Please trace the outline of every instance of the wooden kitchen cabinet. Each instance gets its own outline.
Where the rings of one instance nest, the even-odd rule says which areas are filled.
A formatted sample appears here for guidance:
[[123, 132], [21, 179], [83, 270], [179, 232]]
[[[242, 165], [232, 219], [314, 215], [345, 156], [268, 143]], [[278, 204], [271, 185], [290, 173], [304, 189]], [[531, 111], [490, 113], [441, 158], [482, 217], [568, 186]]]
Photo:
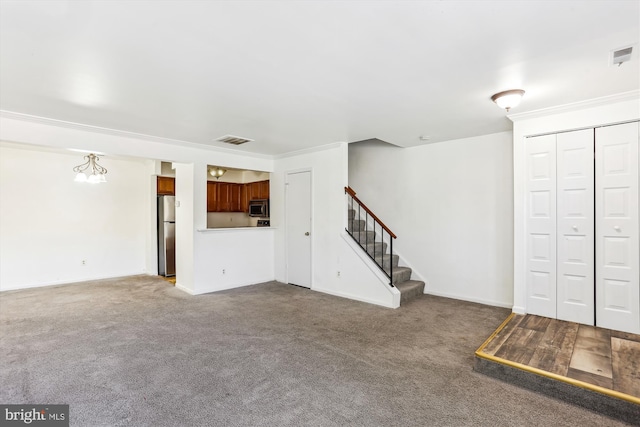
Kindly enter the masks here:
[[215, 182], [207, 182], [207, 212], [216, 212], [218, 208], [218, 188]]
[[157, 195], [175, 195], [175, 178], [169, 177], [157, 176]]
[[242, 192], [243, 184], [209, 181], [207, 184], [207, 212], [242, 212]]
[[242, 212], [243, 212], [247, 213], [248, 211], [249, 193], [247, 184], [243, 185], [242, 184], [241, 190], [240, 201], [241, 205], [240, 207]]
[[264, 181], [253, 182], [245, 185], [249, 186], [248, 187], [248, 200], [269, 199], [270, 196], [269, 191], [269, 186], [270, 180], [266, 180]]
[[230, 184], [228, 189], [229, 199], [229, 204], [230, 212], [242, 212], [242, 198], [241, 200], [242, 188], [245, 186], [242, 184]]
[[229, 183], [216, 183], [217, 187], [218, 187], [217, 191], [218, 197], [217, 208], [217, 212], [230, 212], [230, 208], [229, 197], [230, 199], [229, 190]]
[[261, 181], [257, 183], [258, 185], [258, 195], [257, 199], [269, 199], [270, 197], [270, 183], [267, 179], [266, 181]]

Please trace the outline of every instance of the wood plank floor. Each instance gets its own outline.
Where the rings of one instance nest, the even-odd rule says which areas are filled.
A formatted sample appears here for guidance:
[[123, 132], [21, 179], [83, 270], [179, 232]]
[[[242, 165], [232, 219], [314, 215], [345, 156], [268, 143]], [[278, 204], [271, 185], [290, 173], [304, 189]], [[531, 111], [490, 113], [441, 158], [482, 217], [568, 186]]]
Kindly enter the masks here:
[[479, 351], [480, 353], [520, 364], [554, 374], [628, 395], [640, 399], [640, 335], [626, 333], [590, 326], [531, 315], [514, 315]]

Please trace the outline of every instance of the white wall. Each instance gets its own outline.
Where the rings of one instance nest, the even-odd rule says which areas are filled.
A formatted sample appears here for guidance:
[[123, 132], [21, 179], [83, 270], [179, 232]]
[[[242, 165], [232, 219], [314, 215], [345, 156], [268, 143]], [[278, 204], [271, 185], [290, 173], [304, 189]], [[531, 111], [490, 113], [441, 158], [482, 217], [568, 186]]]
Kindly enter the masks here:
[[0, 150], [0, 290], [14, 289], [144, 273], [146, 272], [147, 235], [149, 228], [148, 206], [150, 202], [149, 183], [149, 162], [104, 157], [100, 163], [108, 169], [107, 183], [93, 184], [74, 182], [73, 167], [84, 162], [82, 153], [65, 153], [36, 150], [14, 144], [4, 144]]
[[[206, 228], [206, 164], [224, 165], [231, 168], [270, 172], [273, 166], [273, 159], [269, 156], [249, 154], [225, 149], [211, 148], [182, 141], [176, 141], [53, 120], [2, 112], [0, 116], [0, 141], [23, 144], [48, 149], [77, 149], [106, 153], [105, 159], [115, 157], [160, 160], [188, 166], [180, 173], [176, 172], [177, 197], [185, 203], [184, 208], [190, 206], [190, 212], [183, 211], [182, 218], [188, 218], [183, 226], [178, 222], [175, 227], [181, 231], [177, 243], [178, 256], [184, 255], [177, 266], [178, 283], [187, 291], [197, 293], [199, 289], [207, 287], [206, 269], [196, 263], [197, 259], [187, 255], [196, 253], [215, 241], [197, 239], [195, 230]], [[141, 256], [145, 259], [144, 268], [151, 274], [157, 273], [156, 265], [155, 197], [155, 177], [148, 176], [158, 172], [156, 164], [138, 169], [145, 174], [145, 192], [142, 197], [147, 200], [145, 207], [146, 223]], [[16, 180], [21, 171], [13, 170], [6, 174], [7, 179]], [[118, 257], [110, 251], [106, 262], [116, 265]], [[108, 276], [121, 275], [116, 267], [107, 271]], [[42, 274], [50, 282], [58, 283], [58, 279], [49, 274]], [[54, 251], [56, 242], [46, 241], [49, 252]], [[28, 264], [28, 254], [23, 254], [22, 265]], [[250, 265], [253, 260], [245, 258], [244, 263]], [[112, 180], [117, 171], [109, 170]], [[112, 202], [123, 204], [122, 200], [116, 199]], [[0, 235], [0, 242], [5, 242], [4, 235]], [[60, 283], [72, 280], [61, 278]]]
[[349, 184], [357, 194], [398, 237], [394, 242], [394, 249], [414, 270], [417, 277], [426, 280], [425, 293], [478, 302], [491, 305], [511, 307], [513, 299], [513, 247], [512, 132], [494, 134], [403, 149], [380, 142], [366, 142], [349, 145]]
[[514, 178], [514, 296], [513, 311], [520, 314], [527, 313], [526, 300], [526, 275], [525, 244], [526, 240], [525, 211], [525, 138], [529, 136], [605, 125], [640, 119], [640, 105], [639, 92], [635, 91], [614, 96], [592, 100], [568, 106], [560, 106], [539, 111], [519, 114], [508, 116], [514, 121], [513, 150]]
[[[197, 166], [192, 163], [174, 163], [176, 174], [175, 199], [176, 205], [175, 214], [176, 270], [176, 286], [189, 293], [194, 293], [196, 285], [196, 265], [194, 259], [196, 253], [195, 232], [199, 212], [197, 206], [196, 172]], [[206, 173], [203, 165], [199, 165], [202, 170]], [[206, 182], [203, 174], [202, 180]]]
[[288, 171], [311, 170], [312, 214], [311, 244], [312, 258], [312, 280], [311, 289], [318, 291], [395, 308], [399, 300], [397, 290], [384, 283], [376, 273], [368, 268], [343, 238], [346, 221], [346, 205], [344, 189], [347, 183], [348, 149], [346, 143], [337, 143], [315, 150], [284, 156], [276, 160], [271, 178], [271, 224], [275, 229], [275, 279], [287, 283], [286, 254], [285, 199], [285, 182]]
[[274, 280], [274, 236], [275, 230], [267, 228], [246, 228], [238, 230], [201, 230], [196, 232], [195, 239], [197, 249], [195, 253], [197, 278], [195, 288], [193, 293], [198, 294], [239, 287]]

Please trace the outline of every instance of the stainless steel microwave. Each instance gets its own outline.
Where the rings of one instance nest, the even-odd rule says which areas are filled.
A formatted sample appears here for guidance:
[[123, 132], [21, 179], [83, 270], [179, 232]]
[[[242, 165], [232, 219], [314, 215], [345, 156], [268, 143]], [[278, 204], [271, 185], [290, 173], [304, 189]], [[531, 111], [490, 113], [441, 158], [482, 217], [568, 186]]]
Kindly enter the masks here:
[[269, 199], [258, 199], [256, 200], [251, 200], [249, 203], [249, 216], [254, 217], [260, 217], [265, 218], [269, 217]]

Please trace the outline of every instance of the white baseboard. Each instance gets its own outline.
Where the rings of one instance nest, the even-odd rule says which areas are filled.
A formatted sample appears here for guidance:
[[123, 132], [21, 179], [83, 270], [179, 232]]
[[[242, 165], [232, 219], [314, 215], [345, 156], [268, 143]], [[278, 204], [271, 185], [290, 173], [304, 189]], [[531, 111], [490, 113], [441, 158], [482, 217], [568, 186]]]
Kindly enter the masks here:
[[195, 295], [193, 291], [190, 289], [183, 286], [176, 282], [175, 285], [176, 288], [190, 295]]
[[511, 303], [495, 301], [455, 294], [450, 294], [441, 292], [427, 291], [425, 289], [425, 294], [454, 299], [487, 305], [492, 306], [506, 308], [512, 308], [513, 304]]
[[512, 308], [512, 312], [516, 314], [525, 315], [526, 313], [526, 308], [524, 307], [517, 306], [513, 306]]
[[364, 297], [353, 295], [315, 286], [310, 289], [312, 290], [344, 298], [358, 301], [372, 304], [389, 308], [399, 308], [399, 297], [398, 300], [398, 305], [394, 306], [394, 303], [385, 303], [375, 300]]
[[142, 275], [147, 275], [147, 271], [139, 271], [126, 274], [121, 274], [114, 276], [111, 275], [107, 276], [100, 276], [69, 280], [60, 280], [43, 282], [23, 285], [2, 287], [0, 290], [0, 292], [45, 287], [80, 283], [93, 281], [100, 280], [112, 279], [116, 279], [133, 276]]

